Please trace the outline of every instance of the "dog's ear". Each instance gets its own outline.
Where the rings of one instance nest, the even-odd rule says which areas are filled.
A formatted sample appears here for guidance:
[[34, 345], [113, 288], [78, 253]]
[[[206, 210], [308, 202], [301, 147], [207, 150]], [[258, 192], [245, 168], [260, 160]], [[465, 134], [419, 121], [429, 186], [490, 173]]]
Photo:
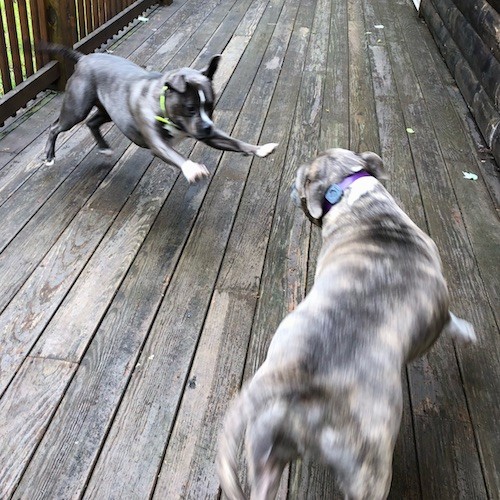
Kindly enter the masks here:
[[387, 180], [388, 176], [384, 167], [382, 159], [374, 152], [365, 152], [358, 155], [364, 162], [365, 166], [361, 168], [354, 167], [354, 171], [358, 171], [362, 169], [366, 170], [373, 175], [376, 179], [381, 180]]
[[166, 81], [167, 86], [179, 93], [184, 93], [186, 90], [186, 83], [184, 75], [182, 74], [176, 73], [178, 74], [174, 74], [170, 77]]
[[207, 67], [200, 72], [208, 78], [208, 79], [212, 80], [214, 75], [218, 68], [219, 63], [222, 56], [219, 53], [218, 55], [214, 55], [211, 59]]
[[315, 219], [320, 219], [323, 214], [323, 200], [325, 195], [326, 189], [322, 182], [318, 181], [306, 183], [305, 187], [306, 199], [307, 208], [310, 215]]

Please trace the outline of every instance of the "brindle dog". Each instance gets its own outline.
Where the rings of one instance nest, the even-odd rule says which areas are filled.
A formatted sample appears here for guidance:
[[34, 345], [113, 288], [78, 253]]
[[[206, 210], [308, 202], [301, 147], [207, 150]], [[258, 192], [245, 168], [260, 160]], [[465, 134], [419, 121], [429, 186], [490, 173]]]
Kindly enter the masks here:
[[406, 362], [426, 352], [443, 331], [462, 342], [475, 341], [473, 326], [449, 313], [449, 297], [436, 245], [401, 209], [379, 181], [384, 175], [382, 160], [374, 153], [357, 154], [343, 149], [331, 149], [298, 170], [292, 197], [313, 222], [321, 226], [323, 242], [317, 265], [315, 283], [304, 301], [282, 321], [271, 342], [266, 360], [230, 408], [220, 440], [218, 470], [223, 490], [231, 500], [245, 498], [237, 476], [237, 451], [246, 431], [246, 448], [252, 499], [269, 499], [275, 497], [283, 469], [288, 462], [300, 456], [318, 458], [332, 469], [348, 499], [386, 499], [391, 485], [393, 452], [400, 425], [403, 404], [401, 372]]

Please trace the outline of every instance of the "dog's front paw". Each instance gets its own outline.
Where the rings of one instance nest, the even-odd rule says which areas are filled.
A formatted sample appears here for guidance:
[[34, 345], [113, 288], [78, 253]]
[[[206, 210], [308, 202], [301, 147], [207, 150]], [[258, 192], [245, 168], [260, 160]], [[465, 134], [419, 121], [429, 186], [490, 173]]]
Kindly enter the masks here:
[[53, 158], [51, 159], [46, 159], [45, 161], [45, 165], [48, 166], [53, 166], [55, 162], [55, 159]]
[[101, 154], [108, 157], [112, 156], [114, 153], [113, 149], [109, 148], [103, 148], [105, 149], [100, 149], [98, 150], [100, 154]]
[[255, 155], [262, 158], [267, 156], [273, 152], [275, 152], [274, 151], [278, 145], [278, 143], [270, 143], [263, 145], [258, 147], [258, 148], [255, 153]]
[[205, 165], [196, 163], [190, 160], [186, 160], [181, 167], [181, 169], [188, 182], [191, 183], [195, 182], [209, 176], [209, 172]]

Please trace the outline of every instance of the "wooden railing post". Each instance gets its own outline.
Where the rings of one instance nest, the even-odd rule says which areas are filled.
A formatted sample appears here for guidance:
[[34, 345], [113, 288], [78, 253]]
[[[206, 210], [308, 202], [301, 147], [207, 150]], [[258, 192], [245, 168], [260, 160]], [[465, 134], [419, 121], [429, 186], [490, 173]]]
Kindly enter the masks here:
[[[45, 4], [47, 25], [47, 33], [49, 42], [61, 44], [72, 48], [74, 44], [78, 41], [77, 35], [76, 16], [76, 9], [74, 0], [44, 0]], [[74, 64], [70, 61], [66, 60], [61, 60], [61, 76], [57, 83], [59, 90], [63, 90], [68, 79], [72, 73]]]

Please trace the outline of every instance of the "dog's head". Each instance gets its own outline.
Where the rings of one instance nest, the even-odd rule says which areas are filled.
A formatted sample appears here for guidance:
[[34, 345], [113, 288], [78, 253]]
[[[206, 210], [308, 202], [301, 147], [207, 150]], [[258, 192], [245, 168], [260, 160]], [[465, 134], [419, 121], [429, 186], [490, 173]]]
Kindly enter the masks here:
[[195, 139], [202, 140], [212, 135], [214, 125], [212, 119], [215, 97], [212, 82], [213, 77], [217, 69], [221, 56], [216, 54], [210, 61], [207, 67], [201, 71], [188, 68], [179, 69], [167, 75], [165, 82], [169, 89], [166, 102], [169, 119], [184, 132]]
[[364, 170], [379, 180], [385, 179], [386, 175], [381, 158], [373, 152], [357, 153], [345, 149], [333, 148], [322, 153], [310, 163], [302, 165], [298, 170], [294, 186], [292, 188], [292, 199], [296, 205], [302, 208], [306, 215], [312, 222], [321, 227], [321, 220], [324, 214], [325, 195], [330, 186], [341, 183], [344, 179], [358, 172]]

